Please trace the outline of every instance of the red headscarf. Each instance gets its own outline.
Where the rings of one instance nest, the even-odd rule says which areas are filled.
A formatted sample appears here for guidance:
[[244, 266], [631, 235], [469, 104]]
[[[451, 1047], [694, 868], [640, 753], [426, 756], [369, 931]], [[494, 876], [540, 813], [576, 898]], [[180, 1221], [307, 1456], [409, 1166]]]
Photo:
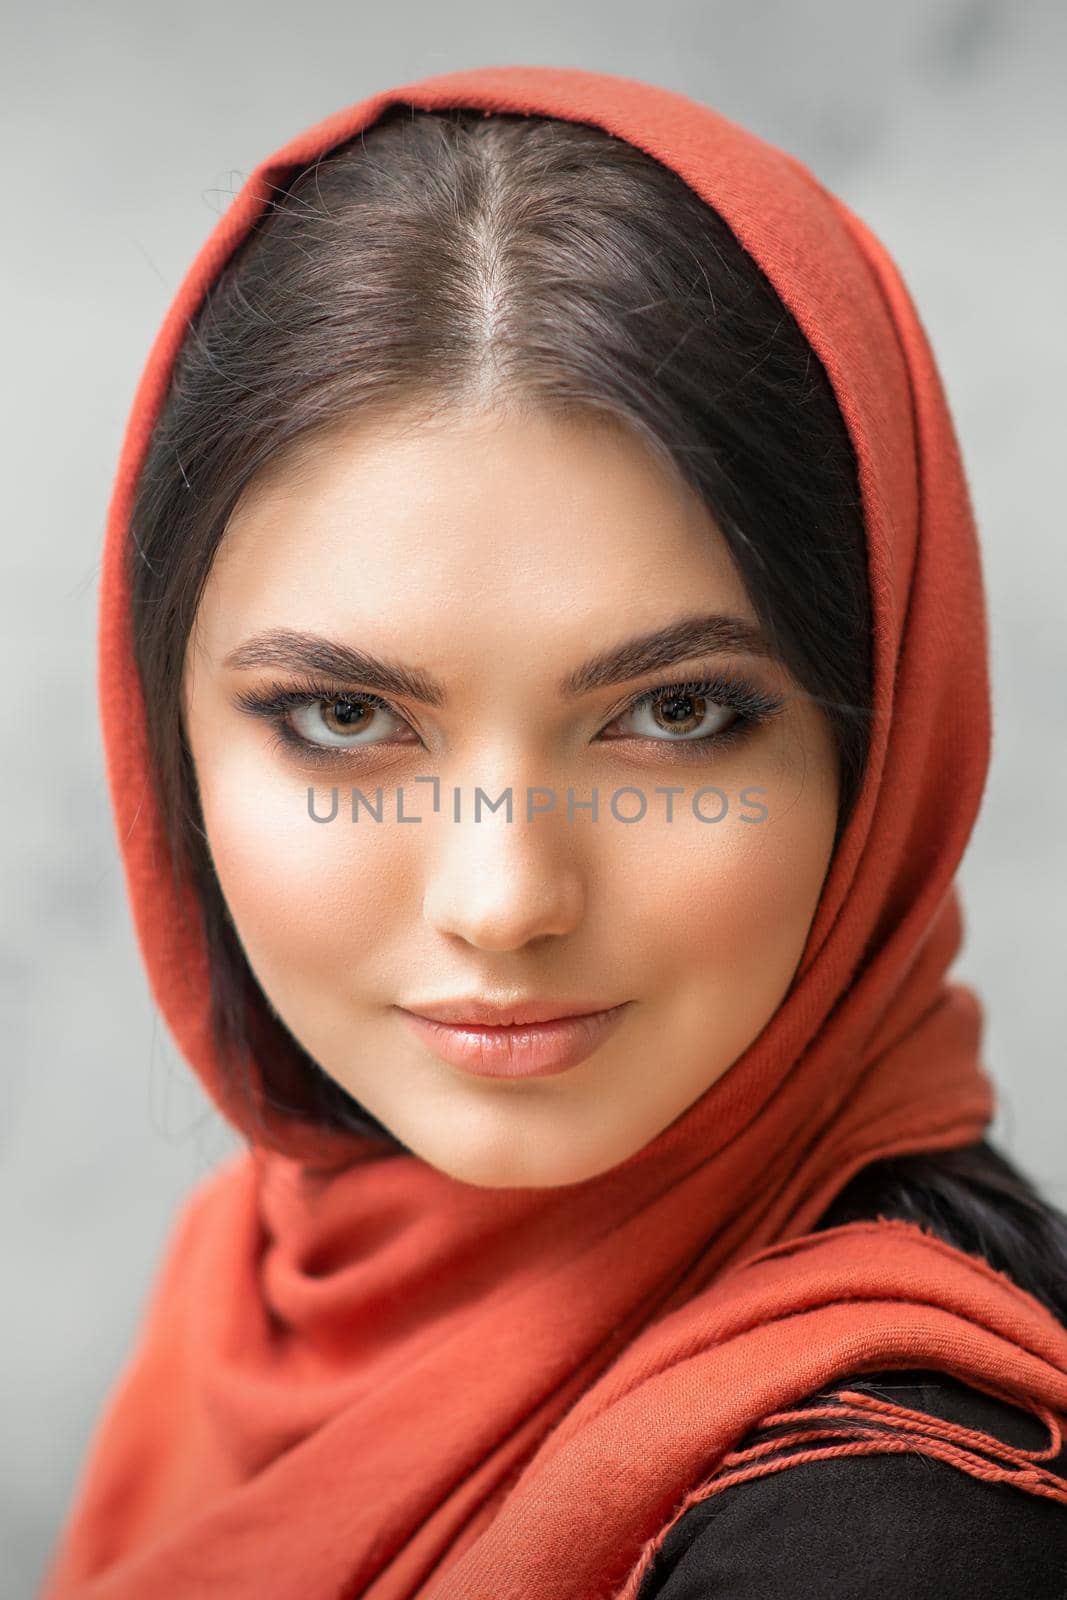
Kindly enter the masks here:
[[[1045, 1308], [992, 1269], [898, 1220], [808, 1232], [855, 1171], [881, 1156], [965, 1145], [981, 1137], [993, 1116], [993, 1088], [979, 1065], [981, 1011], [972, 993], [945, 980], [962, 935], [953, 879], [980, 803], [989, 749], [986, 625], [975, 531], [955, 436], [927, 340], [896, 269], [878, 241], [804, 166], [691, 99], [631, 80], [574, 70], [506, 66], [445, 75], [376, 94], [299, 135], [254, 171], [190, 268], [156, 340], [133, 405], [109, 514], [101, 590], [100, 696], [111, 790], [136, 924], [154, 994], [175, 1039], [231, 1123], [253, 1136], [246, 1109], [226, 1099], [209, 1025], [206, 950], [182, 919], [148, 771], [122, 561], [134, 486], [189, 317], [276, 187], [395, 105], [547, 115], [602, 127], [669, 165], [723, 215], [797, 320], [828, 372], [859, 458], [874, 608], [875, 708], [865, 785], [827, 879], [794, 986], [754, 1044], [689, 1110], [616, 1169], [563, 1188], [484, 1190], [362, 1139], [261, 1116], [281, 1148], [258, 1143], [202, 1180], [181, 1210], [130, 1361], [104, 1411], [44, 1594], [45, 1600], [163, 1600], [174, 1595], [465, 1600], [578, 1600], [635, 1593], [655, 1547], [687, 1501], [750, 1469], [736, 1444], [752, 1424], [838, 1377], [884, 1367], [936, 1367], [1037, 1412], [1053, 1432], [1048, 1452], [970, 1451], [980, 1437], [925, 1417], [919, 1447], [971, 1471], [1065, 1499], [1062, 1483], [1037, 1463], [1057, 1451], [1067, 1403], [1067, 1333]], [[829, 1450], [907, 1448], [909, 1412], [884, 1405], [895, 1445], [863, 1425], [877, 1403], [858, 1393]], [[352, 1160], [326, 1180], [310, 1168], [346, 1149]]]

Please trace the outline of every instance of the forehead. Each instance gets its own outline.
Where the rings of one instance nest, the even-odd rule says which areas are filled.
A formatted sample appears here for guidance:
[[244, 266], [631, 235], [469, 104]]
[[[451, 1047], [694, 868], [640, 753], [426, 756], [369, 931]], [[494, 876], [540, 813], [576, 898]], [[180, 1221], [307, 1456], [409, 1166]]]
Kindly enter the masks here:
[[637, 436], [608, 418], [504, 412], [447, 414], [428, 421], [399, 417], [339, 426], [272, 465], [252, 483], [229, 522], [202, 601], [196, 632], [217, 660], [243, 637], [266, 626], [318, 631], [384, 651], [404, 632], [416, 637], [422, 650], [443, 660], [470, 653], [470, 669], [492, 656], [544, 656], [561, 666], [625, 635], [699, 609], [753, 615], [719, 529], [698, 496], [668, 471]]

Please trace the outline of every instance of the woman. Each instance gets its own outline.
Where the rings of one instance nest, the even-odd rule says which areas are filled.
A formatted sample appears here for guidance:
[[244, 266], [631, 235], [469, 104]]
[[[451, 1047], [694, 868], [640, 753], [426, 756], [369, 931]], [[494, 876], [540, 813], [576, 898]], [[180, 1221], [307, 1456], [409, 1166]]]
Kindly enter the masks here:
[[904, 288], [877, 240], [799, 164], [691, 101], [632, 81], [573, 71], [504, 67], [451, 75], [379, 94], [313, 128], [258, 167], [200, 255], [171, 308], [136, 397], [109, 520], [101, 600], [101, 696], [110, 778], [135, 917], [155, 995], [182, 1049], [249, 1148], [198, 1185], [179, 1218], [130, 1363], [107, 1407], [48, 1580], [46, 1598], [158, 1594], [671, 1600], [710, 1594], [1060, 1595], [1067, 1556], [1067, 1231], [1058, 1215], [984, 1138], [994, 1111], [976, 998], [945, 978], [961, 939], [953, 880], [985, 783], [989, 737], [983, 599], [966, 484], [933, 360]]

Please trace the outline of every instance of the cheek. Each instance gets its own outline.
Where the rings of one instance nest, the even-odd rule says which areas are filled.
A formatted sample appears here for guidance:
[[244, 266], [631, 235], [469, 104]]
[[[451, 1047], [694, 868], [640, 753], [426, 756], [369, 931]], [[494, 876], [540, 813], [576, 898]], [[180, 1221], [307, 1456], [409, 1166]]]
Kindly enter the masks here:
[[239, 747], [207, 755], [200, 769], [211, 775], [200, 787], [205, 824], [217, 875], [243, 946], [258, 979], [280, 1010], [283, 997], [311, 987], [339, 994], [354, 987], [371, 951], [377, 949], [406, 902], [405, 854], [396, 830], [363, 817], [356, 825], [350, 821], [349, 784], [337, 782], [338, 811], [332, 821], [316, 822], [309, 816], [307, 787], [314, 786], [314, 814], [330, 817], [333, 784], [315, 778], [278, 780], [277, 770], [267, 776], [262, 751], [243, 757]]
[[676, 838], [669, 849], [651, 850], [629, 901], [636, 922], [645, 924], [645, 946], [669, 951], [670, 962], [709, 971], [708, 965], [738, 969], [768, 964], [777, 968], [792, 957], [799, 961], [806, 931], [813, 915], [826, 865], [822, 849], [783, 849], [783, 840], [772, 837], [770, 824], [723, 823], [716, 827], [688, 828], [684, 839]]
[[637, 945], [651, 955], [649, 994], [660, 993], [670, 1006], [679, 1060], [691, 1051], [693, 1059], [723, 1070], [757, 1037], [784, 997], [800, 961], [830, 859], [835, 818], [833, 793], [810, 790], [787, 805], [770, 804], [767, 820], [745, 824], [732, 813], [716, 824], [700, 824], [690, 817], [674, 835], [661, 829], [637, 872], [626, 863], [627, 918]]

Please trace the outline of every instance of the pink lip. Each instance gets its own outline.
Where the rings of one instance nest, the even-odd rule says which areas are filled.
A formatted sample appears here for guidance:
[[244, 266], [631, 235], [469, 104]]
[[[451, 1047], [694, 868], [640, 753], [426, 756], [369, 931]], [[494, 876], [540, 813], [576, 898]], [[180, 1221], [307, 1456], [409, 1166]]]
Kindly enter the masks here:
[[561, 1072], [584, 1061], [619, 1023], [630, 1002], [626, 1002], [610, 1008], [581, 1015], [558, 1016], [549, 1020], [487, 1025], [471, 1021], [446, 1021], [397, 1007], [415, 1033], [443, 1060], [479, 1076], [506, 1078], [543, 1076]]

